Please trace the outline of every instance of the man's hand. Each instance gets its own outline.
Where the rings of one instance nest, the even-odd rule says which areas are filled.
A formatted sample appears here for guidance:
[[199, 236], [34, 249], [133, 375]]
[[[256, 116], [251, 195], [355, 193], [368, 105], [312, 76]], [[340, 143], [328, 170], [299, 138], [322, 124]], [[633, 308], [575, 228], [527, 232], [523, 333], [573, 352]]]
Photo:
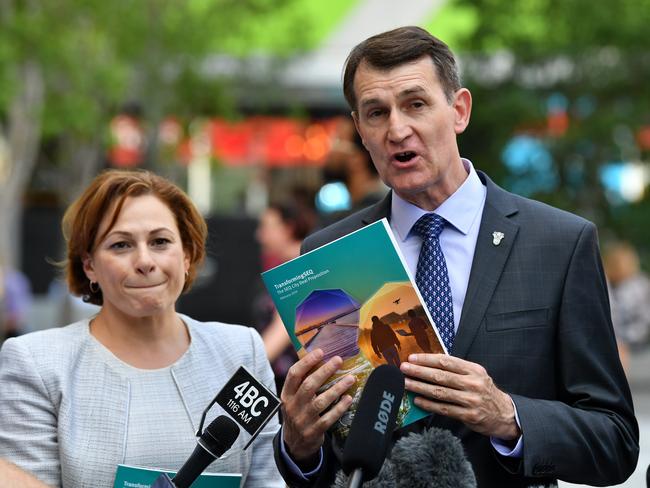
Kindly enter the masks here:
[[414, 354], [409, 356], [409, 362], [401, 363], [401, 370], [407, 377], [405, 383], [406, 389], [417, 394], [415, 404], [427, 411], [457, 419], [476, 432], [506, 441], [517, 439], [521, 434], [515, 419], [514, 408], [510, 396], [498, 389], [491, 378], [482, 366], [453, 356], [442, 354]]
[[[327, 390], [319, 394], [318, 391], [327, 380], [338, 370], [342, 363], [342, 359], [336, 356], [314, 370], [324, 356], [322, 350], [316, 349], [302, 358], [290, 368], [281, 394], [283, 419], [283, 439], [291, 457], [297, 462], [311, 460], [318, 452], [324, 441], [324, 433], [339, 419], [352, 403], [352, 397], [343, 394], [355, 383], [355, 377], [348, 374]], [[340, 401], [329, 410], [325, 412], [340, 396]]]
[[4, 460], [0, 459], [0, 480], [2, 483], [1, 487], [8, 488], [48, 488], [47, 486], [28, 473], [22, 470], [15, 465]]

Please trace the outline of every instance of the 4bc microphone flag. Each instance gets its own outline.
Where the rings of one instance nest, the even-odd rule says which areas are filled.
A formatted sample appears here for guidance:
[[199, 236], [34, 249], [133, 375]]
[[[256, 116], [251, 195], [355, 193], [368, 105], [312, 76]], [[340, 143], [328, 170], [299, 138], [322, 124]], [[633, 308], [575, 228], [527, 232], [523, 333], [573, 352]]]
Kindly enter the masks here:
[[275, 394], [253, 376], [246, 368], [241, 366], [215, 397], [215, 401], [246, 431], [252, 436], [246, 447], [250, 444], [259, 432], [277, 411], [281, 403]]

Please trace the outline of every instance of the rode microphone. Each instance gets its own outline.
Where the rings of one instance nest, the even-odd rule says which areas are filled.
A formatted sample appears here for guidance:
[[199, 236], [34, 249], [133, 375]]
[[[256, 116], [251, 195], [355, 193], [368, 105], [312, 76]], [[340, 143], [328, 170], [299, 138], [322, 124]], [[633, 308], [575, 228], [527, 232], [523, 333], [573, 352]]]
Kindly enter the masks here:
[[233, 444], [237, 438], [240, 430], [237, 424], [231, 419], [225, 415], [221, 415], [216, 418], [203, 432], [198, 440], [198, 443], [193, 452], [172, 480], [173, 483], [176, 488], [189, 488], [199, 475], [216, 459], [222, 456]]
[[404, 376], [397, 367], [390, 365], [380, 365], [370, 375], [363, 390], [344, 448], [341, 461], [343, 471], [347, 474], [351, 474], [348, 487], [358, 487], [361, 483], [375, 478], [380, 471], [388, 450], [404, 392]]
[[[476, 478], [471, 465], [466, 456], [461, 441], [448, 430], [432, 427], [420, 433], [412, 433], [398, 440], [392, 448], [390, 459], [386, 460], [377, 478], [364, 485], [364, 488], [411, 488], [418, 487], [453, 488], [477, 488]], [[343, 488], [347, 486], [347, 480], [345, 475], [339, 470], [332, 488]]]

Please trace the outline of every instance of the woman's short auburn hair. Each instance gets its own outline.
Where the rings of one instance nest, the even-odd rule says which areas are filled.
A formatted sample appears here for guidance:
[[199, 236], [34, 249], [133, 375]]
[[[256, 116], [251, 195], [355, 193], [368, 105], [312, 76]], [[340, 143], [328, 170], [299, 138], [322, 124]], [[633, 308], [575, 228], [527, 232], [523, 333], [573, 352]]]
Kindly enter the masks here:
[[[104, 304], [101, 289], [95, 292], [91, 291], [89, 281], [83, 269], [83, 259], [92, 253], [96, 245], [115, 224], [126, 198], [148, 195], [152, 195], [164, 202], [174, 215], [179, 230], [184, 251], [189, 258], [190, 264], [183, 292], [189, 289], [196, 276], [197, 268], [202, 262], [205, 256], [205, 246], [207, 235], [207, 227], [206, 222], [185, 192], [167, 179], [144, 170], [108, 170], [98, 175], [78, 198], [67, 208], [62, 221], [63, 234], [67, 244], [67, 257], [64, 263], [66, 279], [70, 290], [74, 295], [83, 297], [84, 301], [98, 305]], [[107, 216], [110, 220], [104, 235], [98, 236], [99, 226]]]

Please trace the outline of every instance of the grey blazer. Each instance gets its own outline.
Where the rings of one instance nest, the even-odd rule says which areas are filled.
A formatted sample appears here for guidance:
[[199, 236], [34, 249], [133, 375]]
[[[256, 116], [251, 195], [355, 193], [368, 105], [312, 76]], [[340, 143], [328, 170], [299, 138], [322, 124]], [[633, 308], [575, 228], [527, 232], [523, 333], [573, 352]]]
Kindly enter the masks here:
[[[479, 488], [490, 488], [554, 486], [557, 478], [571, 482], [601, 486], [620, 483], [632, 473], [637, 463], [639, 434], [628, 385], [618, 357], [610, 316], [606, 285], [600, 260], [595, 226], [584, 219], [546, 205], [511, 194], [498, 187], [483, 172], [477, 172], [488, 190], [460, 323], [451, 354], [482, 365], [500, 388], [510, 394], [516, 406], [523, 433], [523, 459], [500, 458], [492, 447], [488, 437], [475, 433], [459, 422], [440, 416], [433, 416], [397, 432], [398, 436], [430, 425], [448, 429], [460, 438], [477, 477]], [[390, 193], [384, 200], [307, 238], [302, 246], [304, 253], [390, 214]], [[279, 439], [276, 435], [276, 460], [290, 486], [330, 486], [339, 465], [332, 449], [326, 448], [324, 465], [319, 475], [306, 483], [292, 475], [277, 450]], [[495, 246], [492, 235], [496, 230], [506, 236]]]
[[[7, 340], [0, 351], [0, 457], [10, 460], [52, 486], [77, 487], [112, 487], [117, 463], [123, 463], [129, 406], [129, 383], [104, 362], [89, 331], [89, 321], [85, 320], [62, 328], [46, 330]], [[179, 366], [171, 366], [172, 374], [195, 429], [204, 409], [237, 368], [244, 365], [259, 379], [275, 392], [274, 379], [260, 336], [250, 328], [217, 323], [201, 323], [182, 315], [191, 335], [191, 345]], [[271, 441], [279, 426], [276, 415], [246, 452], [241, 450], [249, 437], [242, 433], [227, 455], [211, 465], [208, 471], [243, 473], [242, 486], [251, 487], [283, 486], [282, 480], [273, 462]], [[224, 412], [216, 405], [210, 412], [205, 425]], [[173, 419], [160, 419], [162, 429]]]

